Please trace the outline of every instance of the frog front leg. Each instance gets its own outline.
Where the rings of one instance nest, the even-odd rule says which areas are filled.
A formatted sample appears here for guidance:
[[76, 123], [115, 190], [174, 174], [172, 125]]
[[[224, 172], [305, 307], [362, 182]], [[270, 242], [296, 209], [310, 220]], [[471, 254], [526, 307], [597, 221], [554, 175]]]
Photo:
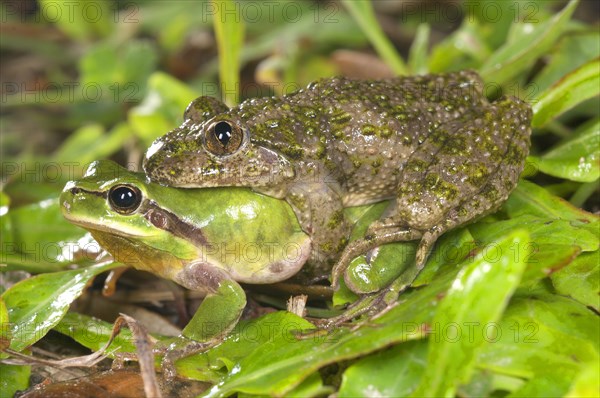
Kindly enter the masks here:
[[182, 332], [181, 336], [169, 342], [163, 361], [163, 371], [167, 378], [173, 378], [175, 374], [175, 361], [193, 354], [207, 349], [221, 342], [226, 335], [234, 328], [238, 321], [246, 304], [246, 296], [244, 291], [238, 283], [225, 271], [202, 262], [196, 262], [188, 265], [174, 278], [176, 282], [191, 290], [207, 291], [206, 296], [192, 318]]
[[322, 182], [302, 183], [293, 185], [286, 196], [287, 201], [291, 204], [298, 219], [302, 230], [311, 237], [312, 249], [309, 265], [324, 266], [335, 260], [347, 242], [351, 226], [344, 216], [344, 210], [341, 198], [336, 187]]

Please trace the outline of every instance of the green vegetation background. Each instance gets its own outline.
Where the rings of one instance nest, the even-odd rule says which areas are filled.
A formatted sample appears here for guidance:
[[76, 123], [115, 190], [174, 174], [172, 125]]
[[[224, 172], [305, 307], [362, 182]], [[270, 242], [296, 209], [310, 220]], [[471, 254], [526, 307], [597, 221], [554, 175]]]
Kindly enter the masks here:
[[[374, 321], [352, 330], [343, 328], [321, 339], [295, 340], [289, 330], [308, 328], [309, 323], [283, 311], [240, 324], [233, 338], [217, 348], [177, 364], [180, 375], [220, 385], [206, 393], [211, 396], [238, 394], [318, 396], [338, 391], [338, 396], [597, 396], [599, 392], [599, 245], [598, 196], [600, 129], [598, 94], [600, 90], [600, 40], [597, 20], [585, 20], [598, 13], [593, 2], [529, 1], [486, 1], [447, 3], [341, 1], [337, 2], [238, 2], [140, 1], [127, 3], [41, 0], [2, 3], [2, 104], [1, 122], [2, 190], [0, 204], [2, 257], [1, 348], [24, 352], [53, 328], [89, 348], [99, 349], [111, 326], [67, 309], [94, 276], [112, 267], [93, 264], [89, 257], [75, 260], [66, 256], [70, 242], [85, 242], [84, 232], [63, 221], [56, 199], [66, 181], [79, 177], [91, 161], [109, 157], [136, 169], [144, 150], [153, 140], [177, 125], [188, 102], [201, 94], [220, 96], [232, 105], [248, 97], [285, 94], [320, 77], [344, 73], [416, 74], [473, 68], [481, 72], [490, 98], [506, 92], [531, 102], [534, 112], [532, 149], [522, 181], [499, 213], [444, 237], [438, 246], [440, 252], [476, 247], [471, 257], [431, 259], [413, 289], [400, 297], [400, 305]], [[31, 367], [0, 364], [2, 397], [28, 387]], [[120, 350], [132, 349], [125, 339], [117, 343]], [[256, 339], [243, 331], [260, 330]], [[14, 286], [14, 281], [37, 274]]]

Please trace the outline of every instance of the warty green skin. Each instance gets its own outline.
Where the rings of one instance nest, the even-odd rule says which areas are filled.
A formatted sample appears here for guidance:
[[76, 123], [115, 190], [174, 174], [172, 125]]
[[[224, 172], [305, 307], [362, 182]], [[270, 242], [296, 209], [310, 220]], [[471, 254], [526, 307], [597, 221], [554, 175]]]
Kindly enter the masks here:
[[[313, 264], [328, 264], [338, 258], [334, 277], [357, 255], [382, 244], [397, 241], [420, 240], [416, 261], [417, 268], [422, 267], [433, 244], [443, 232], [497, 209], [515, 187], [529, 149], [531, 110], [528, 104], [514, 97], [502, 97], [491, 104], [482, 92], [483, 83], [473, 70], [454, 73], [360, 81], [340, 77], [318, 80], [306, 88], [282, 97], [250, 99], [231, 109], [214, 98], [200, 97], [188, 106], [181, 126], [156, 140], [146, 154], [144, 169], [151, 180], [167, 185], [183, 187], [247, 186], [258, 192], [278, 198], [284, 198], [292, 205], [305, 232], [309, 234], [316, 248], [311, 259]], [[346, 245], [351, 227], [341, 212], [346, 207], [378, 202], [387, 199], [394, 199], [383, 218], [373, 223], [363, 239]], [[225, 156], [217, 155], [206, 149], [206, 136], [216, 121], [227, 121], [243, 130], [243, 142], [236, 152]]]
[[[62, 212], [68, 220], [89, 230], [98, 243], [118, 261], [172, 280], [187, 288], [205, 293], [207, 297], [190, 323], [183, 331], [183, 335], [198, 341], [204, 341], [224, 335], [235, 325], [246, 303], [245, 293], [237, 282], [261, 284], [282, 281], [297, 273], [309, 257], [311, 245], [310, 239], [301, 229], [291, 208], [286, 202], [256, 193], [246, 188], [179, 190], [147, 182], [143, 174], [130, 172], [110, 161], [99, 161], [91, 164], [83, 178], [67, 183], [60, 198]], [[110, 189], [116, 186], [136, 187], [141, 193], [142, 201], [134, 212], [126, 214], [115, 210], [108, 199]]]

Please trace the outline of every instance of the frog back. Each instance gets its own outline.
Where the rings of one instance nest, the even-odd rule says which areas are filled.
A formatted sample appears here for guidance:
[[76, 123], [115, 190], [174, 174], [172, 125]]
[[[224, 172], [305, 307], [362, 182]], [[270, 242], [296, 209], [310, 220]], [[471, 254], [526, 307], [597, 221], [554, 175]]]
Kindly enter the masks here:
[[394, 196], [404, 165], [421, 144], [438, 131], [440, 126], [489, 105], [481, 90], [483, 85], [480, 78], [474, 71], [463, 71], [449, 74], [401, 77], [379, 80], [354, 80], [342, 77], [322, 79], [312, 83], [306, 88], [285, 96], [249, 100], [229, 111], [248, 127], [251, 141], [255, 144], [282, 154], [295, 165], [297, 176], [304, 177], [308, 167], [318, 167], [318, 176], [340, 186], [345, 206], [365, 204]]
[[514, 97], [503, 97], [483, 109], [476, 109], [458, 119], [442, 125], [437, 129], [413, 152], [403, 167], [397, 191], [397, 211], [407, 225], [424, 229], [435, 227], [446, 229], [455, 227], [473, 219], [474, 215], [482, 216], [498, 208], [507, 198], [516, 185], [528, 154], [531, 129], [532, 111], [528, 104]]

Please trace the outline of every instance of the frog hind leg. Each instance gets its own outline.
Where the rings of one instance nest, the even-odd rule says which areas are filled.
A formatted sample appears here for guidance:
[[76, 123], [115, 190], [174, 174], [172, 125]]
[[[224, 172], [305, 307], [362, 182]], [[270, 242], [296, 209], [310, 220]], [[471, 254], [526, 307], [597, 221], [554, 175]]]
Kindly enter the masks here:
[[[444, 232], [477, 220], [498, 210], [516, 186], [520, 174], [523, 169], [529, 146], [531, 111], [527, 104], [514, 97], [502, 97], [491, 105], [491, 114], [501, 114], [501, 123], [488, 117], [476, 118], [466, 128], [476, 127], [489, 133], [497, 149], [496, 162], [490, 163], [480, 159], [463, 159], [463, 164], [473, 166], [466, 168], [467, 173], [457, 172], [453, 179], [445, 182], [457, 186], [456, 178], [465, 179], [468, 183], [464, 185], [468, 193], [463, 195], [450, 206], [440, 206], [444, 212], [444, 217], [424, 233], [416, 253], [416, 259], [417, 267], [423, 266], [437, 238]], [[446, 161], [437, 161], [437, 168], [443, 170], [451, 169], [456, 160], [448, 157]], [[456, 147], [452, 140], [461, 139], [459, 135], [449, 139], [450, 145]]]
[[170, 342], [165, 354], [162, 365], [164, 374], [167, 379], [173, 378], [176, 374], [174, 365], [177, 360], [208, 349], [221, 342], [226, 335], [234, 328], [238, 321], [246, 304], [246, 295], [241, 286], [234, 280], [225, 271], [202, 262], [198, 262], [189, 265], [177, 276], [176, 281], [187, 288], [192, 290], [207, 291], [206, 296], [190, 321], [182, 331], [182, 335]]
[[[420, 240], [417, 250], [415, 266], [405, 270], [389, 285], [374, 293], [363, 295], [340, 315], [329, 319], [323, 323], [324, 328], [330, 329], [365, 314], [369, 314], [365, 323], [382, 315], [395, 305], [399, 294], [410, 286], [424, 266], [430, 252], [441, 233], [436, 227], [424, 232], [406, 227], [401, 227], [395, 224], [386, 224], [384, 220], [374, 223], [365, 237], [354, 241], [349, 244], [332, 271], [332, 285], [337, 288], [339, 279], [342, 275], [347, 278], [346, 271], [351, 261], [356, 257], [384, 244], [406, 241]], [[345, 282], [348, 287], [352, 285], [349, 280]]]
[[351, 242], [346, 246], [339, 259], [334, 266], [332, 270], [332, 285], [336, 290], [339, 286], [339, 278], [345, 274], [351, 262], [357, 257], [367, 252], [387, 243], [411, 241], [422, 238], [422, 233], [416, 229], [408, 228], [391, 228], [387, 227], [380, 230], [372, 225], [364, 238], [358, 239]]
[[422, 269], [437, 238], [444, 232], [482, 217], [496, 209], [504, 202], [517, 183], [518, 177], [523, 168], [529, 145], [531, 111], [526, 103], [511, 97], [503, 97], [486, 107], [465, 114], [458, 118], [432, 127], [430, 133], [423, 142], [411, 155], [403, 167], [398, 185], [396, 201], [389, 207], [384, 218], [371, 224], [364, 240], [348, 246], [336, 268], [338, 278], [342, 268], [347, 267], [354, 257], [381, 244], [395, 241], [420, 240], [416, 255], [415, 275]]

